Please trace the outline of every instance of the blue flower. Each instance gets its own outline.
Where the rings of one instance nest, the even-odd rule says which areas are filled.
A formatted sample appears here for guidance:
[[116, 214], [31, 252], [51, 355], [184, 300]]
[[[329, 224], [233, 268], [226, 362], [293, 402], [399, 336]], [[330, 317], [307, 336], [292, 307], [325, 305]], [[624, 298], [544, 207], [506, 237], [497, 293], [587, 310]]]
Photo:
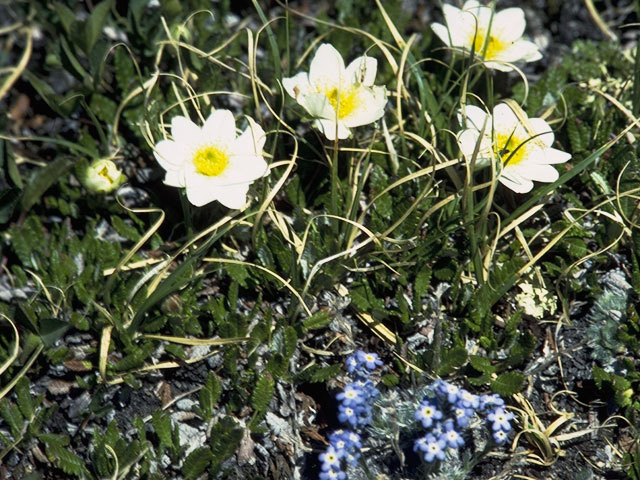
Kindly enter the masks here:
[[432, 426], [434, 421], [441, 419], [443, 415], [430, 400], [426, 399], [421, 402], [421, 403], [418, 409], [414, 414], [414, 418], [422, 423], [423, 427], [428, 428]]
[[426, 444], [424, 450], [425, 453], [424, 456], [425, 461], [430, 463], [436, 459], [443, 460], [445, 459], [445, 450], [446, 444], [443, 440], [437, 439], [432, 435], [427, 435], [426, 440]]
[[345, 480], [346, 478], [346, 473], [341, 470], [335, 470], [330, 470], [324, 471], [318, 476], [322, 480]]
[[477, 409], [479, 405], [479, 397], [471, 393], [464, 389], [460, 389], [458, 395], [458, 400], [457, 405], [468, 409]]
[[340, 470], [340, 460], [344, 452], [338, 451], [331, 446], [326, 449], [326, 451], [319, 455], [319, 459], [322, 463], [322, 470], [324, 471], [333, 470], [331, 469]]
[[356, 357], [359, 363], [364, 366], [369, 370], [374, 370], [379, 367], [383, 365], [383, 363], [378, 357], [377, 353], [367, 353], [361, 350], [356, 352]]
[[510, 420], [514, 418], [514, 415], [509, 412], [507, 412], [502, 408], [496, 408], [493, 412], [488, 415], [487, 418], [492, 424], [492, 429], [495, 431], [501, 430], [507, 432], [511, 430]]
[[505, 403], [503, 399], [497, 394], [493, 394], [491, 395], [481, 395], [479, 399], [479, 407], [482, 411], [490, 407], [504, 407]]
[[498, 430], [494, 432], [493, 433], [493, 437], [496, 443], [500, 445], [506, 442], [508, 437], [508, 433], [502, 430]]
[[471, 409], [461, 407], [457, 407], [453, 411], [457, 425], [460, 427], [467, 427], [471, 418], [473, 415], [474, 411]]
[[449, 418], [444, 424], [445, 431], [439, 438], [445, 441], [448, 446], [455, 449], [460, 447], [464, 445], [464, 440], [460, 434], [455, 430], [453, 421]]
[[439, 379], [434, 382], [435, 391], [438, 395], [442, 397], [446, 397], [448, 402], [451, 404], [455, 404], [459, 397], [460, 391], [458, 387], [451, 383], [443, 381]]
[[347, 406], [351, 406], [363, 403], [364, 401], [365, 392], [355, 383], [350, 383], [344, 387], [343, 391], [336, 396], [337, 400], [339, 400], [343, 405]]
[[358, 424], [358, 411], [353, 407], [341, 405], [340, 404], [339, 409], [338, 420], [343, 423], [348, 423], [354, 427]]
[[347, 357], [346, 362], [347, 372], [351, 374], [354, 373], [359, 366], [359, 363], [355, 354], [354, 354]]

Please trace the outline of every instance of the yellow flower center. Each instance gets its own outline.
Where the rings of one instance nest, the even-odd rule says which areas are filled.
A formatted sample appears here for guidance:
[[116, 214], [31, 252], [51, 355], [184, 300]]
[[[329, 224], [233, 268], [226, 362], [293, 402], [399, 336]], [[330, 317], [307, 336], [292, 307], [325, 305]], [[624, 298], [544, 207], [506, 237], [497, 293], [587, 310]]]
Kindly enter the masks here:
[[97, 173], [111, 183], [113, 182], [113, 180], [109, 175], [107, 167], [105, 166]]
[[494, 150], [494, 154], [506, 165], [517, 165], [525, 158], [527, 147], [527, 138], [521, 138], [516, 136], [515, 132], [511, 133], [500, 132], [495, 134], [495, 139], [493, 144]]
[[489, 34], [486, 30], [478, 28], [477, 31], [473, 32], [469, 41], [469, 43], [473, 43], [473, 48], [476, 54], [483, 56], [484, 59], [488, 60], [493, 59], [502, 51], [506, 48], [507, 44], [496, 37]]
[[198, 173], [208, 176], [218, 176], [225, 170], [229, 162], [229, 155], [227, 151], [216, 147], [212, 145], [207, 145], [197, 150], [193, 156], [193, 163]]
[[324, 92], [337, 115], [338, 119], [343, 119], [352, 113], [360, 104], [357, 88], [353, 85], [341, 89], [337, 87], [331, 88], [327, 88]]

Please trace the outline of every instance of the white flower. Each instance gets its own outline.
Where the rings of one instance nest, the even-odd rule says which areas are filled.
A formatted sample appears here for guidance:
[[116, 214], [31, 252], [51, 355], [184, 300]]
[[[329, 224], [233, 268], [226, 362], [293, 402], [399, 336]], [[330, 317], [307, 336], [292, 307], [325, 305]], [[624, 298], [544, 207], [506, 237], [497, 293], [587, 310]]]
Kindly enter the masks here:
[[166, 171], [164, 183], [171, 186], [186, 188], [187, 197], [194, 206], [201, 206], [216, 200], [231, 209], [240, 209], [245, 203], [249, 186], [252, 182], [268, 173], [268, 166], [262, 156], [262, 149], [265, 143], [265, 131], [248, 116], [249, 127], [236, 139], [235, 118], [229, 110], [220, 109], [212, 112], [201, 128], [187, 118], [180, 116], [174, 117], [171, 122], [171, 133], [173, 140], [164, 139], [156, 145], [154, 154], [157, 160]]
[[94, 160], [85, 170], [83, 178], [81, 179], [86, 189], [93, 193], [107, 193], [113, 191], [123, 183], [126, 178], [112, 160], [104, 159]]
[[527, 118], [525, 113], [520, 111], [520, 119], [506, 103], [496, 105], [492, 116], [476, 106], [466, 106], [464, 112], [459, 112], [459, 119], [467, 129], [458, 134], [458, 142], [463, 155], [469, 160], [473, 157], [476, 146], [479, 142], [477, 160], [499, 160], [501, 164], [498, 176], [500, 182], [517, 193], [525, 193], [531, 191], [533, 187], [532, 181], [555, 182], [560, 175], [552, 165], [567, 162], [572, 155], [550, 147], [554, 140], [554, 135], [548, 123], [540, 118]]
[[534, 43], [522, 39], [526, 24], [523, 10], [519, 8], [508, 8], [496, 13], [490, 7], [482, 6], [477, 0], [468, 0], [461, 9], [445, 4], [443, 10], [446, 26], [438, 23], [432, 24], [432, 30], [445, 44], [454, 49], [468, 54], [473, 51], [475, 55], [483, 59], [487, 68], [508, 71], [514, 70], [509, 64], [516, 62], [530, 62], [538, 60], [543, 57]]
[[377, 59], [365, 56], [358, 57], [346, 67], [340, 54], [331, 44], [321, 44], [311, 62], [309, 73], [301, 72], [290, 78], [284, 78], [282, 83], [286, 91], [312, 116], [316, 119], [314, 124], [329, 140], [340, 139], [349, 138], [351, 128], [371, 123], [383, 117], [386, 100], [386, 91], [384, 87], [373, 85], [377, 68]]

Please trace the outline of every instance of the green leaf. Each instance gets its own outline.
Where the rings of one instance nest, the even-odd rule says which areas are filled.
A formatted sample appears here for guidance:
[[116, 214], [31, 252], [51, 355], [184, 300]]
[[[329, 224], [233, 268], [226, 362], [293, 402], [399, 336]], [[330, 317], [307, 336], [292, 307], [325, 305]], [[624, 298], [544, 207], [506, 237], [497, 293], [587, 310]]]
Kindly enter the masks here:
[[122, 93], [127, 93], [135, 74], [133, 65], [133, 61], [128, 50], [123, 46], [119, 46], [115, 50], [114, 56], [115, 74], [117, 83]]
[[488, 358], [476, 355], [472, 355], [468, 358], [470, 363], [474, 369], [482, 373], [494, 373], [496, 370], [496, 366], [492, 365], [490, 360]]
[[214, 372], [209, 372], [207, 379], [203, 387], [199, 393], [199, 399], [201, 412], [207, 421], [213, 416], [214, 408], [220, 397], [222, 392], [222, 386], [218, 378]]
[[457, 368], [461, 367], [467, 360], [468, 353], [464, 347], [460, 346], [448, 350], [443, 352], [441, 356], [441, 362], [438, 371], [439, 375], [445, 375], [450, 373]]
[[415, 280], [414, 285], [414, 292], [415, 297], [419, 300], [425, 295], [430, 284], [432, 273], [431, 267], [423, 266], [418, 273]]
[[28, 182], [25, 188], [21, 203], [24, 211], [28, 210], [39, 201], [42, 195], [72, 166], [72, 160], [68, 157], [60, 157], [35, 173], [34, 177]]
[[325, 367], [320, 367], [317, 365], [313, 365], [299, 373], [295, 378], [296, 382], [306, 382], [315, 383], [324, 382], [339, 375], [342, 370], [342, 364], [335, 364]]
[[66, 34], [70, 35], [72, 32], [73, 25], [76, 20], [74, 12], [65, 5], [59, 2], [53, 2], [53, 8], [57, 14], [60, 21], [61, 22]]
[[112, 5], [112, 0], [106, 0], [97, 4], [87, 19], [84, 26], [84, 49], [87, 54], [90, 53], [101, 34], [103, 26], [106, 24], [110, 9]]
[[46, 318], [40, 321], [40, 329], [39, 327], [40, 336], [45, 346], [49, 347], [59, 340], [70, 327], [70, 323], [65, 321], [59, 320], [55, 318]]
[[266, 411], [274, 391], [275, 385], [272, 379], [267, 376], [261, 376], [256, 385], [252, 397], [252, 405], [258, 414], [262, 414]]
[[305, 331], [319, 329], [324, 327], [331, 323], [332, 319], [331, 315], [326, 311], [320, 311], [305, 319], [302, 324]]
[[14, 404], [5, 400], [0, 402], [0, 415], [4, 420], [8, 426], [14, 439], [18, 439], [21, 434], [23, 426], [24, 419], [20, 411]]
[[226, 416], [217, 423], [212, 429], [210, 437], [211, 450], [213, 454], [211, 473], [219, 473], [218, 470], [223, 462], [235, 452], [239, 445], [243, 435], [243, 431], [232, 418]]
[[523, 374], [516, 372], [506, 372], [506, 373], [499, 375], [495, 380], [491, 382], [491, 389], [496, 393], [503, 397], [509, 396], [519, 392], [521, 389], [525, 378]]
[[35, 403], [29, 389], [30, 381], [24, 376], [19, 379], [20, 380], [16, 383], [15, 390], [17, 397], [17, 404], [22, 414], [25, 418], [30, 420], [34, 416], [35, 410]]
[[73, 475], [79, 478], [92, 478], [81, 458], [65, 447], [69, 439], [55, 435], [41, 435], [40, 438], [45, 441], [47, 456], [54, 461], [56, 465], [69, 475]]
[[206, 447], [199, 447], [191, 452], [186, 458], [182, 467], [182, 473], [185, 480], [194, 480], [200, 476], [207, 468], [210, 464], [213, 458], [213, 455], [210, 449]]
[[295, 352], [297, 344], [298, 337], [295, 328], [288, 326], [284, 331], [284, 356], [287, 360], [291, 358]]
[[160, 410], [156, 410], [152, 415], [152, 424], [155, 432], [160, 440], [161, 444], [166, 447], [172, 447], [173, 443], [172, 438], [172, 423], [170, 418], [168, 414]]

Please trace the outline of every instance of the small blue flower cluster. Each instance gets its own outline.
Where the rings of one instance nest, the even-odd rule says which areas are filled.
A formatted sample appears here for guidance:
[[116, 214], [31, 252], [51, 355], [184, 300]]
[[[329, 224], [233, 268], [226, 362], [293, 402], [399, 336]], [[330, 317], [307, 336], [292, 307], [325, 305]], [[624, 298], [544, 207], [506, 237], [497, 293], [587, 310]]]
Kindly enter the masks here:
[[356, 431], [372, 422], [372, 405], [379, 393], [370, 377], [371, 372], [383, 364], [376, 353], [367, 353], [360, 350], [346, 359], [347, 372], [354, 377], [354, 381], [346, 385], [336, 397], [340, 404], [338, 408], [338, 421], [349, 425], [352, 429], [340, 429], [333, 432], [329, 437], [329, 447], [318, 457], [322, 463], [320, 480], [341, 480], [346, 479], [346, 473], [342, 470], [343, 462], [352, 465], [356, 465], [360, 456], [359, 451], [362, 447], [361, 435]]
[[445, 459], [446, 448], [458, 449], [466, 443], [461, 434], [464, 428], [468, 427], [473, 415], [477, 413], [486, 414], [487, 422], [490, 426], [494, 440], [498, 445], [506, 442], [508, 433], [511, 429], [510, 421], [515, 416], [505, 410], [505, 402], [498, 394], [477, 396], [448, 382], [438, 379], [428, 388], [431, 394], [424, 397], [418, 409], [414, 414], [414, 418], [422, 423], [423, 427], [430, 430], [426, 434], [414, 442], [414, 451], [423, 453], [423, 457], [427, 463]]

